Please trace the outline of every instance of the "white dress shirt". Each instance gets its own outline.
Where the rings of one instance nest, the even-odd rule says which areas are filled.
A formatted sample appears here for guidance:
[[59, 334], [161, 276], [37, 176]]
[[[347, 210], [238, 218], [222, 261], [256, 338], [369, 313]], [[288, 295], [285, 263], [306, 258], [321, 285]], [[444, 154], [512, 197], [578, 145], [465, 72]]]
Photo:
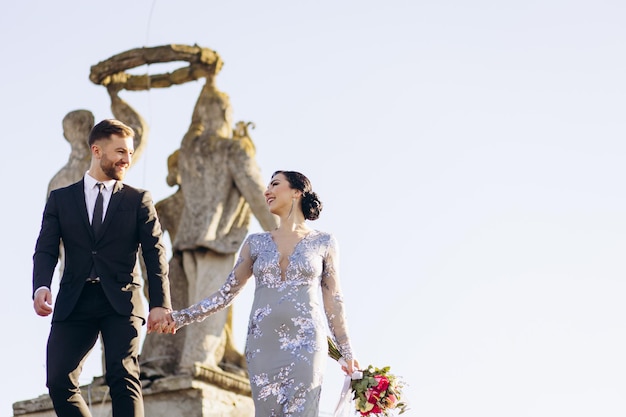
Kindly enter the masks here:
[[87, 172], [84, 177], [84, 190], [86, 205], [90, 222], [92, 224], [93, 218], [92, 220], [95, 203], [98, 192], [97, 182], [101, 182], [104, 186], [102, 190], [103, 196], [103, 216], [102, 220], [103, 224], [106, 213], [112, 194], [113, 188], [116, 182], [117, 181], [113, 179], [105, 181], [98, 181], [95, 179]]

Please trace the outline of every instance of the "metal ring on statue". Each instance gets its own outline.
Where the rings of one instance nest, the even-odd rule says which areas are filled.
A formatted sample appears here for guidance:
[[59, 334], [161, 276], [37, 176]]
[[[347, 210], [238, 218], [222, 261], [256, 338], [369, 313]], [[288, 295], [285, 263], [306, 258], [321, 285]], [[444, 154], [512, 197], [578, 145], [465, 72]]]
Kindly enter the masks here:
[[[170, 44], [161, 46], [132, 49], [113, 56], [92, 66], [89, 78], [92, 82], [106, 87], [113, 85], [126, 90], [147, 90], [151, 88], [166, 88], [172, 85], [182, 84], [205, 77], [213, 77], [218, 73], [223, 65], [223, 61], [215, 51], [195, 45]], [[133, 75], [126, 72], [127, 70], [148, 64], [174, 62], [185, 61], [190, 65], [170, 72], [151, 75]]]

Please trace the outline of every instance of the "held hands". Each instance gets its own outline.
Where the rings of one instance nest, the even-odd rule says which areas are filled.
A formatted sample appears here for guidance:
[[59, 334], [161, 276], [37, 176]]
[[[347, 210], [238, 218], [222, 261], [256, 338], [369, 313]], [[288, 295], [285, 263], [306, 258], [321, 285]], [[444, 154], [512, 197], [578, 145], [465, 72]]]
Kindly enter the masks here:
[[163, 333], [176, 334], [176, 327], [175, 322], [171, 314], [171, 310], [160, 307], [155, 307], [149, 312], [148, 320], [147, 333]]

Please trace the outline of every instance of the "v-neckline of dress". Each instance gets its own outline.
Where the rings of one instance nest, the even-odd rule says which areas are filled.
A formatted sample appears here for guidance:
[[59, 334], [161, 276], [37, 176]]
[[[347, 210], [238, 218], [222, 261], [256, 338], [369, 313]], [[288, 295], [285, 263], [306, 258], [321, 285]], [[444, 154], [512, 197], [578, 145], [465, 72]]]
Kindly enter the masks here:
[[280, 272], [281, 282], [287, 282], [287, 272], [291, 264], [291, 257], [295, 254], [298, 247], [301, 243], [315, 232], [315, 229], [311, 229], [306, 235], [304, 235], [301, 239], [297, 241], [293, 248], [291, 252], [287, 257], [287, 263], [284, 270], [282, 268], [280, 264], [281, 257], [281, 253], [276, 242], [273, 237], [272, 232], [267, 232], [270, 240], [274, 246], [277, 256], [277, 260], [278, 268]]

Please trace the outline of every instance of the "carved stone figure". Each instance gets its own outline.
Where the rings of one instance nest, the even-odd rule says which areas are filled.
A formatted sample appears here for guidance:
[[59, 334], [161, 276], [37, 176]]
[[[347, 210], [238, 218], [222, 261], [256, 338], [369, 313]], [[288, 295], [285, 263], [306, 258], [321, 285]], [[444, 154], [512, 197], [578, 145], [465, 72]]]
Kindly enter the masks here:
[[[172, 301], [175, 308], [195, 303], [220, 287], [233, 267], [236, 254], [248, 232], [250, 219], [253, 214], [265, 230], [277, 227], [277, 221], [266, 207], [263, 195], [265, 185], [255, 159], [255, 148], [248, 134], [249, 123], [239, 122], [233, 133], [232, 110], [228, 96], [215, 88], [215, 76], [224, 64], [218, 54], [210, 49], [184, 45], [165, 45], [156, 47], [133, 49], [114, 56], [93, 66], [90, 75], [92, 82], [103, 85], [109, 89], [146, 90], [153, 88], [164, 88], [204, 78], [205, 82], [196, 103], [188, 130], [182, 139], [178, 155], [179, 189], [175, 194], [157, 204], [157, 211], [172, 241], [173, 255], [170, 270]], [[235, 347], [230, 336], [232, 311], [228, 309], [175, 336], [176, 341], [168, 345], [167, 335], [154, 334], [147, 338], [142, 351], [143, 368], [148, 377], [170, 372], [193, 375], [196, 364], [218, 371], [245, 369], [245, 360]], [[146, 75], [131, 75], [124, 71], [141, 65], [186, 60], [189, 65], [169, 73]], [[186, 289], [185, 297], [179, 292]], [[178, 284], [183, 279], [186, 285]]]
[[139, 159], [147, 145], [148, 129], [148, 125], [144, 118], [133, 108], [127, 102], [120, 98], [118, 94], [123, 88], [123, 84], [112, 83], [107, 86], [107, 91], [111, 99], [111, 109], [114, 117], [131, 127], [135, 130], [134, 143], [134, 151], [131, 166]]
[[76, 110], [68, 113], [64, 118], [62, 122], [64, 138], [69, 142], [71, 149], [68, 161], [53, 177], [48, 184], [47, 196], [52, 190], [70, 185], [81, 179], [89, 167], [91, 159], [91, 152], [87, 140], [90, 132], [94, 125], [94, 115], [89, 110]]
[[[153, 379], [175, 374], [179, 362], [184, 340], [184, 332], [178, 337], [165, 337], [161, 334], [151, 333], [146, 335], [143, 343], [140, 360], [142, 379]], [[177, 150], [169, 156], [167, 161], [168, 171], [166, 181], [169, 186], [177, 188], [176, 192], [168, 197], [156, 203], [155, 206], [163, 231], [169, 235], [169, 239], [172, 243], [176, 236], [184, 203], [178, 166], [179, 151]], [[187, 282], [182, 265], [182, 258], [179, 253], [174, 253], [169, 262], [169, 272], [170, 290], [173, 308], [184, 307], [187, 303]], [[143, 290], [147, 294], [148, 289], [146, 285]], [[142, 266], [142, 272], [146, 270]]]
[[[173, 250], [182, 254], [183, 266], [188, 283], [188, 303], [195, 303], [217, 290], [225, 280], [234, 265], [235, 256], [248, 232], [250, 218], [253, 213], [263, 228], [269, 230], [276, 227], [277, 221], [267, 208], [263, 196], [265, 185], [255, 160], [255, 148], [245, 129], [237, 129], [246, 136], [233, 135], [231, 114], [232, 110], [228, 96], [215, 87], [213, 74], [207, 71], [205, 84], [202, 89], [193, 112], [191, 124], [181, 143], [179, 165], [182, 189], [194, 191], [183, 193], [185, 202], [178, 232], [173, 244]], [[192, 329], [187, 329], [178, 372], [183, 373], [193, 372], [194, 364], [199, 363], [209, 368], [217, 369], [227, 350], [227, 336], [225, 328], [229, 312], [223, 311], [212, 316]]]

